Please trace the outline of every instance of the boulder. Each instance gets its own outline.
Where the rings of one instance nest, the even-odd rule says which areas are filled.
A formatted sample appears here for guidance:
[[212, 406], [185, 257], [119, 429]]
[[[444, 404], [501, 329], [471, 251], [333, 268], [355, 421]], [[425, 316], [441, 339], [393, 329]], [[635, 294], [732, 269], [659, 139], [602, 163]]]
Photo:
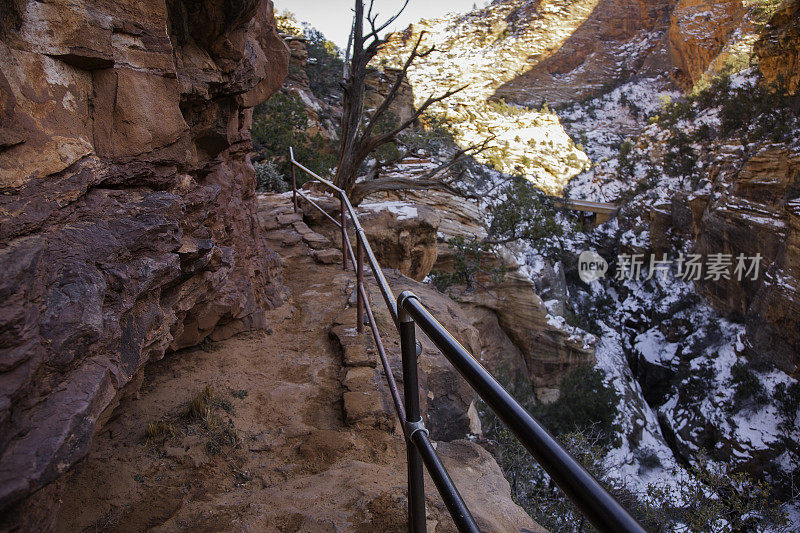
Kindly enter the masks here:
[[[264, 245], [257, 226], [254, 170], [249, 160], [251, 108], [277, 90], [286, 74], [288, 53], [275, 31], [271, 1], [253, 0], [236, 3], [167, 1], [122, 4], [90, 0], [6, 3], [0, 29], [0, 190], [0, 263], [6, 274], [0, 282], [0, 512], [58, 478], [88, 453], [93, 437], [121, 401], [141, 385], [145, 364], [173, 350], [267, 325], [264, 311], [283, 302], [279, 258]], [[59, 498], [49, 489], [36, 494], [48, 502], [21, 502], [17, 510], [51, 506]]]
[[397, 270], [417, 281], [421, 281], [429, 274], [437, 260], [437, 242], [436, 237], [440, 222], [440, 217], [435, 210], [427, 206], [394, 201], [381, 203], [364, 203], [359, 206], [359, 218], [372, 248], [380, 264]]

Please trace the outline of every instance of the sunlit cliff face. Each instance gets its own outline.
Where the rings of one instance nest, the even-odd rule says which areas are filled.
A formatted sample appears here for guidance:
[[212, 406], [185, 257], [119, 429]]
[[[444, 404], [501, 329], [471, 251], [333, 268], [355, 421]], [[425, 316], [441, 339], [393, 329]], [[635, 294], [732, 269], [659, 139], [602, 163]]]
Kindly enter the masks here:
[[576, 147], [559, 123], [557, 118], [546, 110], [532, 110], [512, 105], [506, 105], [495, 96], [497, 89], [528, 70], [532, 63], [558, 49], [591, 13], [598, 0], [571, 3], [546, 2], [536, 8], [511, 2], [494, 5], [465, 15], [452, 15], [435, 21], [423, 21], [394, 36], [381, 53], [383, 60], [396, 67], [407, 56], [420, 34], [424, 32], [421, 48], [435, 47], [436, 51], [427, 57], [418, 59], [409, 71], [409, 80], [414, 90], [415, 101], [418, 106], [429, 96], [439, 94], [447, 89], [467, 85], [462, 91], [433, 107], [431, 114], [444, 118], [452, 127], [457, 142], [464, 147], [479, 143], [491, 136], [490, 149], [478, 156], [479, 160], [507, 173], [521, 173], [551, 193], [559, 193], [566, 182], [590, 164], [587, 156]]
[[453, 128], [457, 142], [469, 146], [492, 136], [491, 149], [479, 155], [478, 159], [508, 173], [520, 173], [548, 192], [559, 194], [570, 179], [591, 165], [581, 146], [576, 146], [547, 107], [588, 97], [646, 67], [655, 69], [655, 63], [668, 61], [664, 46], [670, 1], [583, 0], [574, 2], [556, 1], [530, 2], [514, 1], [500, 2], [465, 15], [452, 15], [435, 21], [423, 21], [394, 36], [381, 53], [381, 61], [398, 67], [422, 33], [422, 48], [435, 47], [435, 52], [415, 62], [408, 73], [417, 104], [446, 89], [467, 85], [458, 94], [434, 106], [431, 113], [446, 119]]

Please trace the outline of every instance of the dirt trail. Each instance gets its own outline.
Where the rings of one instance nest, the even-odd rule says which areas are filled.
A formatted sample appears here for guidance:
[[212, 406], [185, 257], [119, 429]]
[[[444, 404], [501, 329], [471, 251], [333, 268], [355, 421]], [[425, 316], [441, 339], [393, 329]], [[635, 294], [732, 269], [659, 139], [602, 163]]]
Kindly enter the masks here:
[[[147, 369], [142, 389], [96, 437], [90, 457], [68, 475], [58, 522], [58, 531], [405, 531], [405, 453], [397, 427], [393, 422], [385, 388], [359, 386], [357, 377], [375, 372], [370, 364], [347, 368], [339, 347], [331, 340], [330, 327], [340, 322], [339, 330], [355, 325], [355, 312], [348, 304], [353, 289], [353, 272], [343, 272], [332, 242], [309, 229], [292, 213], [285, 197], [272, 197], [261, 214], [269, 245], [283, 257], [283, 279], [290, 292], [287, 304], [268, 314], [269, 329], [169, 355]], [[534, 529], [534, 524], [519, 516], [520, 509], [502, 498], [509, 491], [487, 453], [470, 442], [439, 443], [440, 450], [455, 482], [468, 485], [464, 497], [475, 486], [474, 504], [499, 514], [477, 517], [485, 529], [501, 531]], [[429, 479], [429, 531], [450, 531], [453, 527]]]

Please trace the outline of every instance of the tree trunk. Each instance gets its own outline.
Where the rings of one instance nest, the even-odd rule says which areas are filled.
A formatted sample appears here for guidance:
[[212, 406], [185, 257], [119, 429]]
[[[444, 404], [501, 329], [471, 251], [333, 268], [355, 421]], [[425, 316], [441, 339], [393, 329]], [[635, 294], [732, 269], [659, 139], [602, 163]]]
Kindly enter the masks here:
[[359, 128], [363, 111], [364, 89], [366, 74], [366, 68], [361, 67], [364, 57], [363, 20], [363, 5], [361, 0], [356, 0], [352, 40], [352, 58], [348, 78], [344, 85], [340, 156], [334, 183], [349, 195], [361, 163], [356, 156], [358, 148]]

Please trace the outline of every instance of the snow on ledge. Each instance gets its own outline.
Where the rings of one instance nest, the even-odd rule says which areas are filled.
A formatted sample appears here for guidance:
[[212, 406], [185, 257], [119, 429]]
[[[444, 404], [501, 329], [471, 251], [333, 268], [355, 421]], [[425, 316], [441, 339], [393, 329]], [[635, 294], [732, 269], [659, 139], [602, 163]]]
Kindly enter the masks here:
[[385, 202], [367, 203], [360, 204], [359, 208], [374, 212], [378, 212], [387, 210], [396, 215], [398, 220], [410, 219], [418, 217], [418, 211], [416, 206], [402, 201], [383, 201]]

